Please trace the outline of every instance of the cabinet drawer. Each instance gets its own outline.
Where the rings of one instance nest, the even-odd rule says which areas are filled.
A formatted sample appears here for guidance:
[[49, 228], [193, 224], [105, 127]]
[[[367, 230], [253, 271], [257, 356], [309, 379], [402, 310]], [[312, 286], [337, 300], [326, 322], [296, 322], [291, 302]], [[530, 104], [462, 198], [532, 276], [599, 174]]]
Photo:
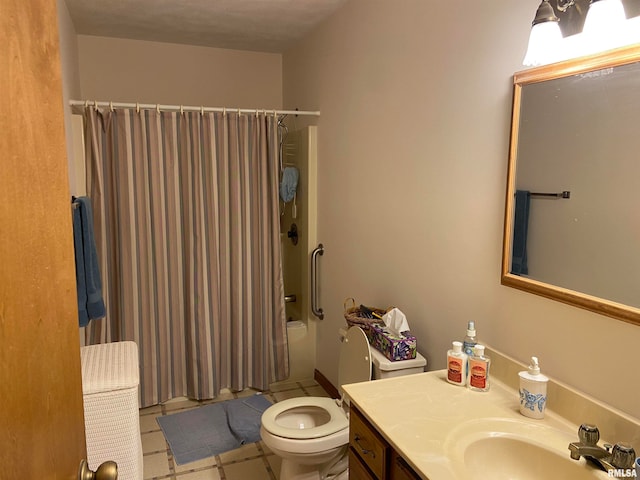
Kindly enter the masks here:
[[376, 480], [370, 473], [364, 465], [357, 454], [350, 446], [349, 451], [349, 480]]
[[406, 461], [394, 450], [391, 452], [390, 480], [420, 480], [421, 476], [420, 478], [418, 475]]
[[349, 436], [350, 444], [354, 451], [368, 467], [378, 480], [387, 480], [387, 462], [390, 448], [388, 444], [354, 406], [350, 411], [350, 417]]

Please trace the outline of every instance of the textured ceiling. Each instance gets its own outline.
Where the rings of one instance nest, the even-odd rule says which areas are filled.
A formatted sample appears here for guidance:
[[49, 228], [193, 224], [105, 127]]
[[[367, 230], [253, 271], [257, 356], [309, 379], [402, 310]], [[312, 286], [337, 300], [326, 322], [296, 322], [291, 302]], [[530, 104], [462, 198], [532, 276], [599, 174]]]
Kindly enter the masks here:
[[266, 52], [282, 53], [340, 7], [347, 0], [65, 0], [78, 34], [114, 37]]

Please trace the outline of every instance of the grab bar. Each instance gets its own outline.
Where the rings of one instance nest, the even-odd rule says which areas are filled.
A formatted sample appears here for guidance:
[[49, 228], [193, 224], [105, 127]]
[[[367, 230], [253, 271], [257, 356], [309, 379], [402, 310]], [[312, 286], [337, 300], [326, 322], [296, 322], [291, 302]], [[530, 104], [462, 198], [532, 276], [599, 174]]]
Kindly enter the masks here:
[[311, 309], [313, 314], [317, 317], [322, 320], [324, 317], [323, 309], [317, 306], [318, 298], [318, 277], [317, 259], [318, 255], [323, 255], [324, 251], [324, 248], [322, 244], [320, 244], [312, 251], [311, 258]]

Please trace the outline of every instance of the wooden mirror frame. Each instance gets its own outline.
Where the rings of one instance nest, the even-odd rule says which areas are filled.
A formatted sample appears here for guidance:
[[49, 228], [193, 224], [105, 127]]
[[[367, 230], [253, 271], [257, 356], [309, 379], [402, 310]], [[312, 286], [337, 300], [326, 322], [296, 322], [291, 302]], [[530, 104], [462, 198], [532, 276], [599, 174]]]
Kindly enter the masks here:
[[640, 44], [594, 55], [534, 68], [514, 74], [513, 81], [514, 87], [513, 94], [512, 115], [505, 208], [501, 284], [515, 288], [637, 325], [640, 325], [640, 309], [608, 300], [510, 273], [512, 245], [512, 234], [514, 226], [515, 182], [516, 162], [518, 142], [522, 88], [526, 85], [597, 70], [640, 62]]

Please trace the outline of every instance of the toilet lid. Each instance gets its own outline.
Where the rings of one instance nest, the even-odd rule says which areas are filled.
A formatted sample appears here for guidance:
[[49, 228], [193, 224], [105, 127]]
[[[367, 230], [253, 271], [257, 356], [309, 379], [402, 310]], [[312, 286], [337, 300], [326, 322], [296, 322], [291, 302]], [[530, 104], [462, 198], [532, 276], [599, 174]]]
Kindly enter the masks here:
[[342, 385], [367, 381], [371, 380], [371, 355], [369, 343], [363, 330], [357, 326], [349, 328], [341, 346], [339, 362], [338, 383], [339, 392], [342, 396]]

